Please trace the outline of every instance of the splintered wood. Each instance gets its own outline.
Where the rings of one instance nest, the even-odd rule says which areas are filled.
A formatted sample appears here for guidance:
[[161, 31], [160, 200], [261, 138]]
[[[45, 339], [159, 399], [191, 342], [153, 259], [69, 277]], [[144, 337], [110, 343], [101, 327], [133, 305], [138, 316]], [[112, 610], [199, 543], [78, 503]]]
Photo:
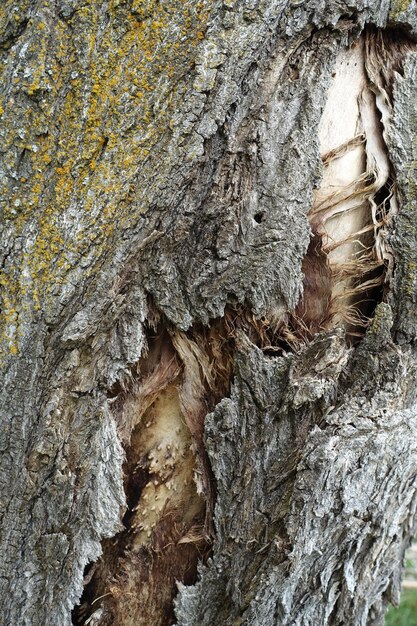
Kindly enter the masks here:
[[171, 624], [173, 620], [173, 598], [177, 592], [177, 580], [190, 584], [196, 581], [198, 561], [206, 557], [211, 545], [211, 530], [214, 499], [211, 471], [203, 443], [205, 416], [228, 391], [231, 377], [230, 349], [227, 345], [227, 331], [223, 322], [216, 321], [209, 327], [198, 327], [184, 333], [161, 321], [155, 310], [150, 316], [155, 318], [149, 327], [147, 350], [133, 371], [130, 381], [119, 389], [113, 402], [113, 410], [126, 451], [125, 474], [125, 489], [128, 508], [123, 520], [125, 530], [112, 540], [103, 543], [103, 555], [86, 577], [86, 586], [83, 601], [76, 612], [75, 623], [121, 626], [147, 626], [151, 624]]
[[374, 30], [367, 32], [350, 48], [340, 54], [336, 62], [319, 130], [320, 149], [323, 163], [323, 178], [319, 189], [315, 192], [313, 205], [309, 213], [314, 245], [310, 249], [303, 266], [306, 279], [304, 287], [305, 295], [297, 310], [300, 323], [314, 332], [342, 325], [351, 337], [363, 334], [375, 307], [382, 296], [382, 288], [392, 268], [392, 258], [386, 240], [387, 227], [398, 210], [394, 176], [383, 134], [389, 125], [392, 112], [392, 91], [393, 73], [400, 69], [400, 62], [409, 45], [396, 43], [394, 53], [390, 47], [391, 37]]

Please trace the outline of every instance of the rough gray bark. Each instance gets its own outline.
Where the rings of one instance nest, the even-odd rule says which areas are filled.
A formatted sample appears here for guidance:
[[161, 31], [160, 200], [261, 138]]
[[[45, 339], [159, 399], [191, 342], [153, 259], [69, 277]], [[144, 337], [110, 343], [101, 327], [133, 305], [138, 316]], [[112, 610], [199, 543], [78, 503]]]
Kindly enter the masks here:
[[[329, 329], [293, 352], [255, 340], [246, 323], [233, 330], [233, 349], [226, 347], [234, 369], [230, 393], [218, 384], [211, 396], [202, 373], [196, 382], [182, 339], [186, 337], [194, 348], [210, 329], [231, 317], [277, 318], [294, 309], [302, 293], [302, 264], [311, 238], [307, 215], [322, 174], [317, 132], [335, 59], [369, 25], [401, 28], [410, 40], [417, 34], [417, 6], [412, 2], [288, 0], [133, 2], [22, 0], [0, 6], [2, 207], [1, 283], [3, 295], [0, 487], [1, 512], [0, 605], [4, 624], [67, 625], [83, 591], [84, 567], [101, 555], [103, 539], [111, 539], [121, 552], [103, 560], [94, 573], [107, 597], [88, 608], [92, 624], [151, 623], [140, 589], [153, 584], [141, 577], [123, 600], [124, 582], [162, 557], [163, 549], [153, 552], [134, 525], [128, 529], [142, 546], [136, 550], [121, 531], [130, 476], [123, 476], [123, 456], [148, 473], [158, 445], [141, 449], [144, 432], [138, 417], [145, 396], [141, 382], [159, 353], [152, 350], [152, 327], [168, 333], [180, 361], [168, 382], [178, 388], [181, 413], [214, 409], [205, 420], [204, 444], [215, 479], [214, 536], [211, 555], [200, 567], [196, 585], [181, 585], [175, 606], [177, 624], [301, 624], [382, 624], [387, 602], [398, 600], [402, 555], [415, 530], [417, 456], [416, 377], [417, 222], [416, 211], [417, 54], [410, 52], [395, 79], [394, 112], [386, 140], [399, 191], [399, 214], [389, 229], [396, 270], [362, 342], [348, 346], [342, 327]], [[188, 418], [188, 426], [209, 517], [213, 501], [201, 430]], [[172, 617], [154, 611], [154, 624], [172, 623]], [[202, 513], [194, 493], [187, 501], [197, 508], [193, 523]], [[177, 542], [180, 551], [194, 525]], [[203, 401], [195, 390], [201, 384]]]

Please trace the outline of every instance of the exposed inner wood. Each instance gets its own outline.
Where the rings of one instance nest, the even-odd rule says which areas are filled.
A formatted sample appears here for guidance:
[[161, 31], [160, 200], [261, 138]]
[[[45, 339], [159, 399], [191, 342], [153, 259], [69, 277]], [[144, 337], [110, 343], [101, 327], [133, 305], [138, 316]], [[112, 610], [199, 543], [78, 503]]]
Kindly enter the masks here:
[[385, 141], [385, 135], [393, 110], [393, 81], [396, 73], [400, 73], [406, 53], [413, 48], [413, 44], [399, 31], [383, 31], [371, 28], [347, 50], [342, 52], [337, 59], [319, 129], [320, 150], [323, 163], [323, 177], [309, 214], [312, 236], [311, 243], [303, 263], [304, 281], [304, 294], [296, 309], [279, 330], [290, 346], [294, 347], [301, 341], [310, 340], [315, 333], [338, 326], [344, 326], [349, 342], [362, 336], [370, 322], [376, 305], [382, 300], [393, 271], [392, 255], [387, 240], [388, 230], [398, 210], [398, 201], [394, 174]]
[[86, 575], [86, 589], [82, 603], [74, 613], [74, 624], [172, 624], [174, 619], [172, 600], [176, 592], [176, 580], [191, 584], [196, 580], [198, 561], [205, 558], [209, 552], [214, 495], [211, 473], [203, 443], [204, 419], [220, 398], [228, 393], [231, 377], [230, 349], [224, 324], [215, 324], [209, 329], [195, 329], [186, 334], [172, 329], [168, 331], [159, 319], [154, 319], [154, 327], [149, 329], [148, 350], [132, 374], [133, 380], [118, 392], [112, 407], [126, 448], [125, 485], [128, 508], [123, 521], [126, 530], [112, 540], [103, 543], [103, 556]]

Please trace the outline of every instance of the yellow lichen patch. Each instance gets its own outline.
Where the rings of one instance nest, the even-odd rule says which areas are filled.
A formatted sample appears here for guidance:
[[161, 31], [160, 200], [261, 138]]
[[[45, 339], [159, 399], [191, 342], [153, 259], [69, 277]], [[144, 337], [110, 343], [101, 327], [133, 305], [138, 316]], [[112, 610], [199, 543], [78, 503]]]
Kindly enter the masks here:
[[[15, 237], [27, 243], [20, 263], [4, 268], [2, 283], [9, 300], [3, 300], [3, 307], [22, 308], [23, 299], [29, 312], [37, 308], [54, 310], [59, 285], [69, 280], [69, 273], [88, 257], [86, 273], [93, 271], [122, 225], [124, 229], [134, 226], [146, 209], [143, 193], [144, 181], [153, 179], [155, 172], [170, 166], [160, 159], [172, 135], [171, 122], [173, 111], [180, 110], [184, 100], [185, 77], [194, 67], [197, 47], [203, 38], [208, 18], [208, 0], [193, 4], [175, 0], [168, 2], [135, 2], [129, 11], [124, 3], [110, 2], [105, 17], [96, 0], [88, 0], [69, 19], [68, 23], [50, 20], [50, 4], [47, 0], [26, 26], [23, 62], [9, 91], [0, 97], [0, 110], [6, 131], [3, 149], [11, 150], [9, 169], [18, 178], [10, 178], [4, 190], [6, 221], [13, 225]], [[23, 282], [18, 278], [27, 264], [26, 278]], [[24, 298], [21, 289], [23, 283], [26, 291]], [[9, 60], [17, 64], [17, 57]]]
[[390, 11], [389, 15], [391, 19], [396, 20], [398, 19], [401, 13], [407, 10], [411, 2], [411, 0], [392, 0], [391, 5]]
[[14, 0], [2, 0], [0, 7], [0, 39], [3, 43], [6, 49], [13, 43], [15, 35], [24, 24], [27, 18], [27, 12], [31, 5], [31, 0], [19, 0], [19, 4]]

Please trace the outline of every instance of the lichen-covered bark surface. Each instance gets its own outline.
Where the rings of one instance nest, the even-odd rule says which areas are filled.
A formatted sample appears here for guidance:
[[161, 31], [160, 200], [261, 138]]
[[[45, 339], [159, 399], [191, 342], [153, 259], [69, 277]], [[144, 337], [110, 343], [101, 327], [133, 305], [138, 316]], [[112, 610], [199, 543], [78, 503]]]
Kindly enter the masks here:
[[[402, 554], [414, 530], [417, 472], [415, 318], [417, 268], [415, 163], [417, 122], [416, 53], [406, 53], [401, 71], [394, 74], [393, 114], [384, 134], [400, 209], [385, 231], [396, 266], [363, 341], [348, 346], [343, 328], [328, 329], [291, 353], [289, 341], [274, 346], [268, 328], [295, 308], [302, 293], [303, 261], [310, 241], [309, 211], [322, 174], [317, 132], [336, 58], [368, 25], [395, 27], [411, 43], [417, 27], [416, 1], [262, 0], [241, 1], [137, 0], [7, 0], [0, 6], [1, 311], [0, 612], [5, 624], [66, 626], [72, 623], [155, 624], [381, 624], [387, 601], [397, 599]], [[184, 582], [176, 601], [176, 618], [171, 610], [176, 578]], [[146, 509], [144, 495], [150, 492], [159, 499]], [[87, 573], [84, 568], [103, 552], [103, 558]], [[197, 558], [204, 560], [195, 586]]]

